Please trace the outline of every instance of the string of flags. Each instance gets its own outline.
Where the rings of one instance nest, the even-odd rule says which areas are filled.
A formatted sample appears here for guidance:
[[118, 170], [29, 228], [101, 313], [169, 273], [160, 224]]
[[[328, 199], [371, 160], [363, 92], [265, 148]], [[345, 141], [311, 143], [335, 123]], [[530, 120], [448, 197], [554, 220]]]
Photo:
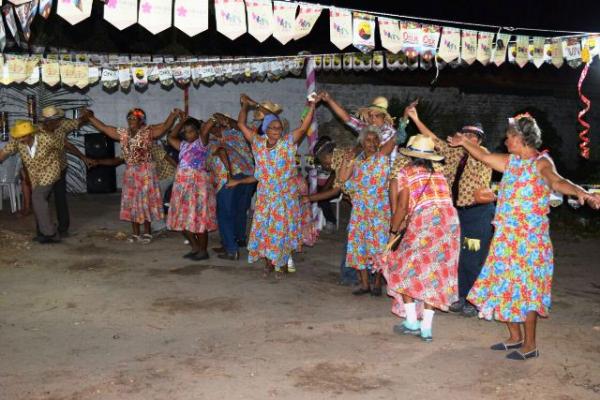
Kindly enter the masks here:
[[[284, 45], [309, 35], [318, 19], [329, 11], [330, 40], [341, 52], [351, 45], [367, 55], [376, 49], [376, 33], [378, 28], [381, 46], [397, 60], [398, 69], [431, 68], [436, 62], [440, 66], [472, 65], [476, 60], [483, 65], [494, 64], [498, 66], [508, 61], [522, 67], [530, 63], [538, 67], [549, 62], [559, 69], [565, 62], [574, 69], [600, 53], [595, 35], [574, 35], [570, 37], [551, 37], [516, 35], [503, 31], [488, 32], [409, 21], [341, 8], [301, 2], [274, 0], [210, 0], [214, 2], [217, 31], [233, 41], [247, 32], [261, 43], [271, 36]], [[207, 30], [209, 25], [209, 0], [108, 0], [104, 0], [104, 19], [120, 31], [137, 23], [154, 35], [174, 26], [189, 36], [195, 36]], [[0, 50], [4, 50], [8, 33], [21, 47], [29, 41], [31, 34], [30, 26], [35, 17], [48, 18], [54, 0], [10, 0], [2, 8], [2, 15], [9, 32], [0, 23]], [[56, 13], [71, 24], [75, 25], [91, 16], [92, 0], [57, 0]]]

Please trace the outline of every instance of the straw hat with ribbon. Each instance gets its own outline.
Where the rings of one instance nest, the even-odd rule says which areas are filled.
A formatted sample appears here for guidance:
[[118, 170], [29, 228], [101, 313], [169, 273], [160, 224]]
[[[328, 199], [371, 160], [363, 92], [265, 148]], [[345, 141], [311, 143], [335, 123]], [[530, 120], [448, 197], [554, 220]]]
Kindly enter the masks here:
[[276, 115], [280, 114], [283, 110], [281, 106], [268, 100], [266, 101], [259, 103], [259, 107], [263, 109], [268, 111], [268, 112]]
[[433, 161], [440, 161], [445, 158], [435, 152], [435, 145], [434, 141], [430, 137], [420, 134], [411, 136], [405, 148], [400, 149], [401, 154], [412, 157], [425, 159]]
[[10, 132], [11, 137], [15, 139], [19, 139], [37, 132], [37, 128], [35, 126], [31, 121], [25, 120], [17, 120], [11, 129]]
[[42, 116], [41, 120], [44, 121], [52, 120], [57, 119], [64, 117], [65, 114], [63, 110], [57, 107], [53, 106], [49, 106], [42, 109]]
[[389, 114], [388, 109], [389, 104], [387, 98], [380, 96], [374, 99], [368, 107], [358, 108], [358, 114], [361, 119], [365, 120], [368, 114], [374, 112], [385, 115], [385, 122], [391, 125], [395, 124], [394, 123], [394, 118]]

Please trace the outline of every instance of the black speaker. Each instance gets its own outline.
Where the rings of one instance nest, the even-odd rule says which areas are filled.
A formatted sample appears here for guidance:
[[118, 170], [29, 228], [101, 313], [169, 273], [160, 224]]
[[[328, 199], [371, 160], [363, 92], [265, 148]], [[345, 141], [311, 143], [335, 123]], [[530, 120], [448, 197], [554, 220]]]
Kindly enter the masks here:
[[88, 170], [86, 179], [87, 181], [87, 193], [112, 193], [116, 191], [116, 168], [107, 166], [98, 166]]
[[103, 134], [99, 133], [88, 133], [84, 135], [85, 151], [86, 156], [94, 159], [109, 158], [113, 158], [115, 154], [114, 141]]

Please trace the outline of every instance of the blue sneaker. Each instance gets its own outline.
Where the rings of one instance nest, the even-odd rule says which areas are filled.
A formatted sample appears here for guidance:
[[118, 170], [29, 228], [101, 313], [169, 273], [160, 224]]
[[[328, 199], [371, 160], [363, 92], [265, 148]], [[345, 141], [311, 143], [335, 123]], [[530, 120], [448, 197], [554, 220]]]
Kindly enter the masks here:
[[420, 333], [421, 339], [426, 342], [430, 342], [434, 339], [432, 337], [432, 333], [431, 329], [426, 329], [428, 330], [421, 330]]
[[394, 325], [393, 330], [395, 333], [400, 334], [411, 335], [418, 336], [420, 333], [420, 322], [418, 321], [410, 323], [406, 321], [405, 321], [400, 324]]

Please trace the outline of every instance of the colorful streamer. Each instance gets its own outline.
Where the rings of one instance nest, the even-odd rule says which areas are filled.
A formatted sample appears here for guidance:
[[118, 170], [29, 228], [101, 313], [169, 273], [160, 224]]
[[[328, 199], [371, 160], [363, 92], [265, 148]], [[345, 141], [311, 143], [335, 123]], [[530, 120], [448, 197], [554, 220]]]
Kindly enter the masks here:
[[590, 128], [590, 124], [583, 119], [583, 116], [590, 110], [591, 106], [591, 102], [582, 92], [582, 85], [586, 77], [590, 67], [592, 61], [586, 63], [581, 73], [577, 87], [579, 96], [581, 101], [585, 106], [578, 114], [578, 122], [582, 125], [584, 129], [579, 133], [579, 137], [581, 141], [580, 146], [580, 153], [583, 158], [589, 159], [589, 155], [590, 151], [589, 146], [590, 141], [588, 135]]

